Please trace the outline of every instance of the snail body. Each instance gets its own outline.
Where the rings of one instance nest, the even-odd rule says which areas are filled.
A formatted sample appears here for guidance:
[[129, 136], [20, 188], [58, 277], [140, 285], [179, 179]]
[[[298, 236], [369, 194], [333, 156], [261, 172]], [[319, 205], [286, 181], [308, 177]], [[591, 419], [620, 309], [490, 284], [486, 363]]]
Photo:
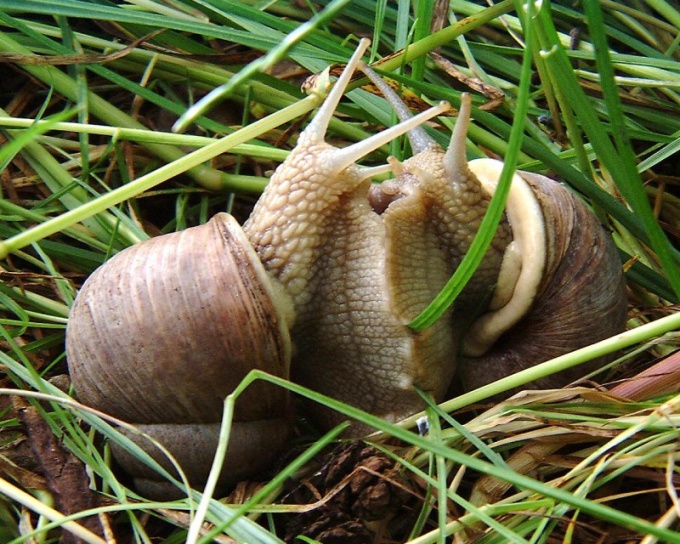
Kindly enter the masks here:
[[[460, 356], [456, 379], [458, 387], [466, 391], [486, 385], [506, 376], [606, 338], [625, 330], [627, 303], [622, 267], [612, 239], [586, 204], [555, 180], [534, 173], [518, 171], [513, 176], [504, 215], [481, 265], [462, 292], [450, 317], [452, 330], [461, 331]], [[420, 226], [417, 235], [420, 244], [434, 243], [446, 257], [448, 278], [453, 273], [469, 248], [500, 178], [503, 165], [501, 161], [486, 158], [466, 161], [465, 139], [471, 112], [471, 97], [463, 92], [461, 106], [448, 150], [442, 151], [419, 126], [408, 133], [416, 154], [402, 163], [392, 161], [395, 178], [383, 186], [373, 186], [369, 199], [389, 223], [396, 209], [421, 210], [415, 224]], [[536, 380], [531, 387], [550, 388], [562, 387], [608, 361], [609, 356], [592, 359], [587, 365]], [[395, 109], [402, 120], [411, 116], [407, 107], [393, 90], [368, 67], [361, 65], [364, 71]], [[404, 239], [417, 228], [413, 223], [405, 222], [394, 237], [399, 245], [392, 252], [403, 255]]]
[[[536, 298], [551, 300], [565, 285], [544, 275], [558, 267], [547, 253], [567, 263], [559, 233], [546, 218], [552, 197], [569, 200], [551, 187], [542, 193], [543, 177], [528, 175], [513, 189], [508, 211], [480, 268], [454, 307], [428, 330], [416, 334], [408, 326], [441, 289], [466, 252], [490, 200], [486, 177], [498, 179], [489, 168], [479, 170], [465, 159], [465, 134], [469, 117], [467, 98], [446, 153], [432, 144], [418, 126], [448, 108], [444, 102], [414, 117], [396, 99], [385, 93], [402, 115], [401, 123], [341, 150], [324, 141], [329, 121], [368, 43], [364, 40], [290, 154], [275, 173], [242, 229], [228, 214], [220, 214], [202, 226], [152, 239], [123, 251], [97, 270], [84, 284], [71, 311], [67, 332], [67, 355], [75, 390], [83, 402], [132, 423], [165, 445], [187, 471], [191, 484], [199, 486], [206, 480], [216, 445], [223, 400], [253, 367], [288, 379], [394, 422], [424, 407], [414, 385], [442, 401], [453, 379], [460, 352], [486, 369], [478, 374], [462, 363], [463, 381], [473, 387], [504, 371], [550, 358], [539, 346], [536, 357], [526, 360], [521, 349], [508, 364], [495, 346], [511, 339], [527, 315], [531, 324], [526, 337], [541, 340], [543, 323], [560, 318], [539, 313], [559, 309], [560, 304], [545, 305]], [[228, 484], [267, 465], [285, 442], [291, 426], [290, 400], [285, 391], [258, 382], [239, 398], [221, 484]], [[405, 162], [389, 161], [396, 178], [377, 189], [369, 180], [378, 170], [356, 165], [364, 155], [408, 131], [416, 154]], [[173, 494], [151, 471], [117, 447], [114, 453], [148, 496], [167, 497]], [[607, 248], [602, 266], [611, 270], [610, 281], [618, 287], [602, 296], [619, 297], [622, 289], [621, 268], [605, 233], [596, 243]], [[345, 417], [329, 409], [312, 405], [309, 415], [324, 429], [342, 422]], [[621, 330], [620, 312], [623, 300], [597, 334], [605, 336]], [[129, 435], [167, 467], [165, 458], [136, 435]], [[586, 311], [593, 295], [584, 295], [573, 315]], [[575, 218], [572, 223], [598, 227], [594, 219]], [[367, 430], [354, 423], [348, 432], [358, 436]], [[571, 197], [578, 213], [593, 214]], [[567, 341], [558, 350], [574, 349]]]

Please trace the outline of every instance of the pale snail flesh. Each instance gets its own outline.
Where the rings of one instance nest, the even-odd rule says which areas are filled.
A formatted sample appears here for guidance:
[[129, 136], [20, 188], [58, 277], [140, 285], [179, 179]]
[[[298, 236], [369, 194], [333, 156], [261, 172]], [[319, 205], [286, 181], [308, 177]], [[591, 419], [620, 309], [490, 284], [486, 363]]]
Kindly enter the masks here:
[[[490, 198], [465, 160], [465, 120], [457, 125], [447, 154], [425, 142], [411, 160], [390, 163], [397, 180], [376, 192], [369, 179], [377, 170], [355, 165], [364, 155], [410, 130], [412, 139], [420, 138], [416, 127], [449, 107], [444, 103], [356, 144], [339, 150], [324, 141], [327, 125], [368, 43], [364, 40], [286, 161], [277, 169], [242, 231], [231, 217], [221, 213], [208, 224], [132, 246], [104, 265], [84, 285], [71, 312], [67, 333], [67, 354], [76, 392], [85, 403], [137, 424], [168, 446], [185, 469], [191, 467], [190, 482], [201, 486], [210, 465], [223, 399], [251, 368], [259, 368], [297, 382], [393, 422], [423, 409], [414, 385], [442, 401], [454, 376], [459, 351], [481, 358], [495, 356], [495, 340], [509, 328], [511, 337], [527, 316], [532, 324], [526, 334], [540, 342], [547, 323], [560, 317], [535, 318], [536, 311], [574, 283], [543, 280], [547, 273], [560, 267], [548, 253], [570, 253], [549, 219], [544, 220], [554, 192], [577, 208], [577, 224], [603, 231], [588, 209], [556, 184], [540, 176], [525, 175], [532, 192], [546, 180], [552, 187], [533, 198], [532, 212], [543, 233], [537, 240], [509, 210], [485, 259], [457, 306], [424, 333], [413, 333], [407, 324], [431, 301], [459, 263]], [[263, 384], [237, 403], [237, 423], [245, 438], [231, 440], [222, 481], [226, 484], [266, 465], [286, 438], [289, 422], [289, 400], [284, 391]], [[604, 252], [610, 288], [601, 294], [614, 309], [593, 340], [619, 332], [626, 323], [621, 266], [605, 232], [582, 251]], [[458, 369], [472, 386], [527, 363], [519, 347], [512, 363], [498, 362], [480, 378], [464, 364]], [[538, 272], [523, 278], [521, 263], [533, 260], [521, 253], [536, 243], [546, 256]], [[309, 408], [311, 417], [324, 429], [345, 420], [341, 414], [314, 405]], [[118, 453], [149, 494], [161, 495], [151, 474]], [[493, 309], [477, 324], [459, 318], [471, 308], [483, 315], [490, 299]], [[578, 316], [600, 310], [589, 307], [596, 295], [583, 296], [585, 307], [570, 312]], [[392, 190], [380, 214], [372, 208], [376, 196]], [[530, 365], [553, 356], [540, 345]], [[209, 308], [221, 305], [220, 316], [204, 320]], [[218, 238], [213, 242], [184, 239], [194, 235]], [[534, 293], [541, 301], [526, 300], [522, 292]], [[557, 349], [567, 351], [574, 348], [569, 340]], [[579, 329], [577, 343], [589, 342]], [[515, 345], [505, 334], [498, 342]], [[355, 424], [353, 435], [367, 431]], [[261, 441], [248, 439], [261, 430]], [[184, 437], [175, 443], [170, 435]]]
[[[593, 212], [577, 197], [557, 181], [534, 173], [517, 171], [513, 177], [504, 217], [482, 264], [459, 298], [452, 314], [452, 329], [464, 331], [456, 379], [463, 390], [471, 390], [560, 355], [591, 344], [625, 330], [627, 302], [622, 266], [612, 239]], [[399, 247], [422, 245], [429, 234], [445, 253], [450, 275], [467, 251], [501, 175], [503, 162], [492, 159], [465, 160], [465, 139], [470, 116], [470, 97], [464, 93], [461, 98], [461, 107], [448, 150], [442, 151], [421, 127], [411, 129], [409, 135], [415, 155], [402, 163], [392, 161], [395, 178], [370, 190], [369, 201], [385, 215], [398, 206], [412, 214], [419, 209], [420, 219], [403, 224], [394, 239], [400, 240], [393, 255], [409, 258]], [[605, 363], [610, 357], [604, 356], [572, 369], [533, 382], [530, 386], [545, 388], [562, 387]], [[393, 106], [402, 120], [411, 116], [407, 107], [390, 87], [366, 65], [360, 66]], [[413, 257], [409, 268], [415, 267], [420, 260]], [[415, 225], [429, 225], [419, 231]]]

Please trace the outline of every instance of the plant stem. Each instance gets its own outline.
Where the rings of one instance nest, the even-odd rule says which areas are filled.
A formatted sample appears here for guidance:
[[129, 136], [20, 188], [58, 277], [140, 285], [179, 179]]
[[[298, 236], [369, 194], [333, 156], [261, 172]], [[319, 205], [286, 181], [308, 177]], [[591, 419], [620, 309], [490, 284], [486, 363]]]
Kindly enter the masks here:
[[[60, 231], [65, 228], [118, 204], [143, 192], [222, 153], [226, 152], [234, 146], [252, 139], [253, 134], [259, 134], [298, 117], [311, 110], [318, 104], [320, 97], [314, 95], [310, 96], [282, 110], [268, 116], [238, 131], [180, 158], [174, 162], [163, 166], [123, 186], [104, 194], [88, 203], [38, 225], [0, 243], [0, 258], [4, 258], [9, 254], [30, 244]], [[241, 185], [241, 191], [253, 190], [252, 185]], [[248, 180], [252, 179], [244, 176], [237, 176]], [[262, 190], [258, 186], [255, 190]]]

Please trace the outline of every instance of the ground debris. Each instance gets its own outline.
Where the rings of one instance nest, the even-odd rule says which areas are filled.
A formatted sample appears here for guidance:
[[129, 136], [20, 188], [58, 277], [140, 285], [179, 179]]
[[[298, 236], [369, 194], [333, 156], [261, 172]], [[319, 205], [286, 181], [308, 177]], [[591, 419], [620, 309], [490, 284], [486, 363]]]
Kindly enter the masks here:
[[[54, 499], [55, 508], [64, 515], [73, 514], [101, 506], [101, 498], [90, 487], [90, 481], [83, 464], [78, 458], [63, 447], [38, 409], [19, 397], [13, 397], [13, 404], [26, 433], [36, 460], [41, 468], [47, 489]], [[110, 524], [108, 518], [90, 516], [79, 520], [78, 523], [93, 533], [103, 538], [108, 542], [113, 542]], [[64, 531], [60, 542], [64, 544], [79, 544], [83, 541], [68, 531]]]
[[306, 536], [324, 544], [346, 543], [351, 544], [375, 543], [374, 523], [388, 519], [401, 509], [404, 503], [413, 493], [401, 474], [395, 461], [374, 447], [361, 442], [353, 442], [340, 445], [329, 455], [326, 462], [318, 472], [302, 482], [284, 498], [284, 502], [302, 504], [315, 503], [309, 510], [287, 517], [284, 540], [293, 543], [298, 536]]

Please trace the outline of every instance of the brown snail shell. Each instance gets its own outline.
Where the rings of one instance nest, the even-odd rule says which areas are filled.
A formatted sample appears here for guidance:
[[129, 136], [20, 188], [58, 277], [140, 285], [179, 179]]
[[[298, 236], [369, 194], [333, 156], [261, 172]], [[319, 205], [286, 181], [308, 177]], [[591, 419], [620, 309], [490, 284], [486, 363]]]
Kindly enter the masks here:
[[[83, 286], [71, 311], [67, 336], [67, 353], [71, 374], [78, 396], [84, 403], [129, 422], [144, 424], [144, 430], [167, 445], [183, 466], [192, 467], [194, 483], [204, 479], [210, 464], [198, 469], [193, 456], [200, 449], [209, 459], [212, 453], [216, 436], [215, 429], [201, 430], [202, 425], [213, 426], [221, 421], [224, 399], [252, 369], [257, 368], [282, 377], [288, 377], [291, 351], [288, 302], [274, 290], [267, 274], [234, 218], [226, 214], [219, 214], [204, 225], [149, 240], [122, 251], [93, 273]], [[261, 466], [266, 464], [285, 440], [289, 427], [289, 400], [285, 390], [257, 381], [235, 404], [235, 426], [266, 425], [271, 442], [261, 458], [245, 452], [244, 459], [258, 459]], [[190, 441], [172, 442], [173, 433]], [[232, 458], [242, 456], [230, 447]]]
[[[611, 237], [591, 210], [575, 195], [564, 186], [544, 176], [526, 172], [517, 172], [537, 197], [545, 225], [546, 261], [536, 296], [527, 313], [499, 337], [489, 350], [478, 356], [466, 356], [460, 366], [458, 375], [464, 390], [471, 390], [553, 358], [589, 345], [625, 330], [627, 314], [627, 299], [621, 262]], [[612, 356], [604, 356], [575, 367], [533, 382], [531, 388], [557, 388], [577, 380], [611, 360]], [[470, 166], [475, 169], [474, 160]]]

